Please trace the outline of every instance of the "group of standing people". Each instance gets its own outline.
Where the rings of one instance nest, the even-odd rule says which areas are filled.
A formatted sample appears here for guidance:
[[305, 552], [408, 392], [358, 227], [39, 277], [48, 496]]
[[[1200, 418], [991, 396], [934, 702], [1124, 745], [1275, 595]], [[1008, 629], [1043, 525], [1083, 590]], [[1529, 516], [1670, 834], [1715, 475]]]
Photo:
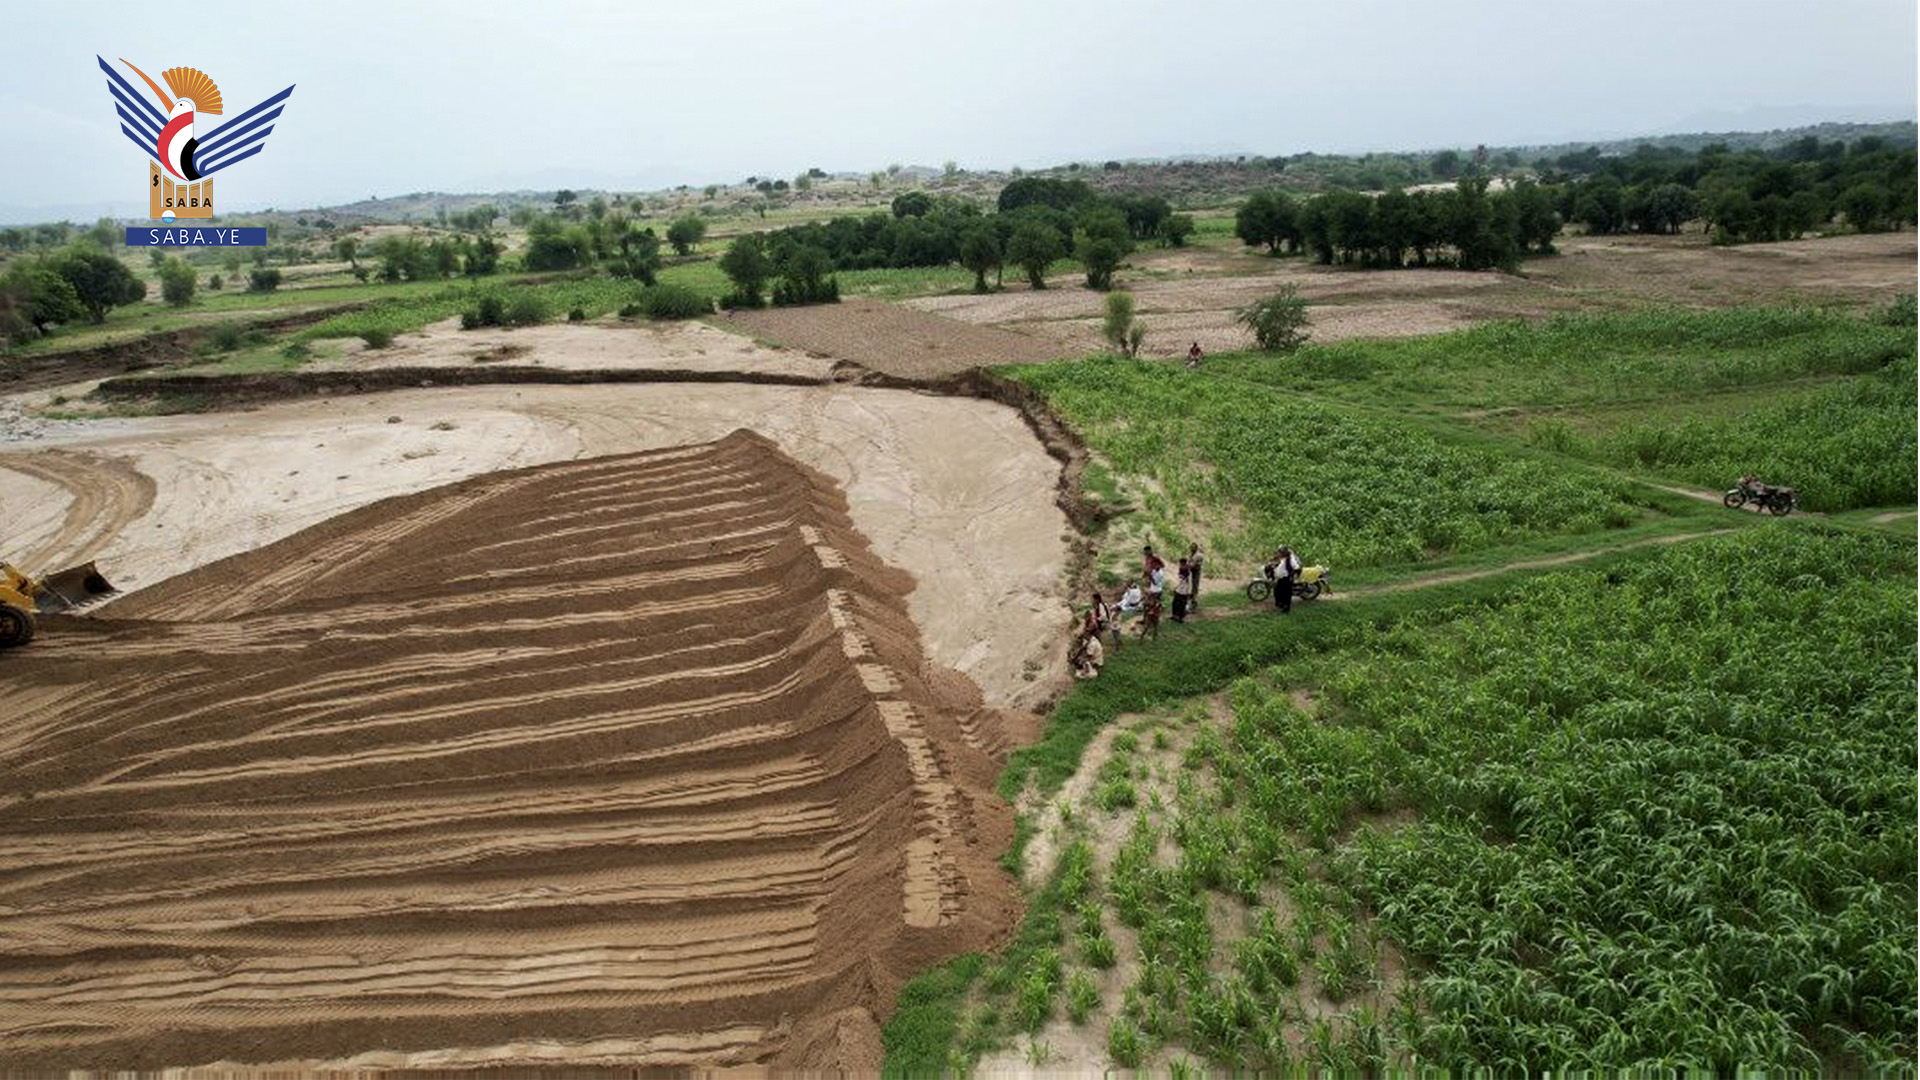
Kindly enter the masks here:
[[[1122, 645], [1122, 621], [1139, 619], [1138, 636], [1157, 640], [1160, 622], [1167, 608], [1167, 565], [1150, 544], [1143, 548], [1141, 577], [1129, 581], [1117, 604], [1110, 604], [1099, 591], [1092, 594], [1090, 608], [1075, 634], [1075, 643], [1070, 656], [1076, 678], [1092, 678], [1104, 663], [1105, 649], [1101, 639], [1109, 635], [1115, 649]], [[1194, 543], [1186, 555], [1179, 558], [1171, 591], [1171, 613], [1174, 621], [1183, 623], [1198, 611], [1205, 556]]]

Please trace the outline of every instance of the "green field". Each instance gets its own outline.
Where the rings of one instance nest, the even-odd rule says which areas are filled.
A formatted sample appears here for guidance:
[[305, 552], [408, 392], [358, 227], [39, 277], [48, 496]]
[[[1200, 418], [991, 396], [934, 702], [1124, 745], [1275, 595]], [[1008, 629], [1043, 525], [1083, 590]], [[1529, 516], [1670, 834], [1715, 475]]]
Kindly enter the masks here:
[[1198, 541], [1223, 560], [1246, 562], [1284, 541], [1337, 568], [1399, 563], [1463, 553], [1549, 534], [1590, 533], [1631, 525], [1654, 507], [1649, 492], [1606, 473], [1442, 438], [1416, 424], [1285, 394], [1224, 372], [1192, 373], [1169, 365], [1109, 359], [1002, 369], [1039, 392], [1079, 431], [1113, 474], [1132, 479], [1153, 536], [1170, 549]]
[[[1155, 647], [1127, 648], [1059, 705], [1042, 744], [1014, 756], [1007, 787], [1054, 791], [1095, 731], [1130, 713], [1089, 798], [1058, 818], [1061, 856], [1006, 952], [947, 966], [917, 984], [886, 1034], [894, 1070], [963, 1062], [1029, 1032], [1040, 1055], [1048, 1024], [1086, 1025], [1116, 1064], [1193, 1059], [1224, 1069], [1369, 1068], [1427, 1060], [1494, 1068], [1596, 1068], [1655, 1061], [1698, 1068], [1862, 1066], [1912, 1061], [1915, 1014], [1914, 582], [1911, 542], [1795, 522], [1760, 522], [1735, 534], [1579, 569], [1346, 601], [1289, 620], [1244, 618], [1200, 624]], [[1187, 696], [1225, 688], [1218, 721]]]

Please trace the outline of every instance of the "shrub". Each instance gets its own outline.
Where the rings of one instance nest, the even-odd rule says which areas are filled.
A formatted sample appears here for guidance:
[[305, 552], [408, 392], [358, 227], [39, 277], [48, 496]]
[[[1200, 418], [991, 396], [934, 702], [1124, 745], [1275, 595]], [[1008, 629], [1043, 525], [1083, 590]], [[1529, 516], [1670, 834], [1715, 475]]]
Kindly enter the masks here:
[[515, 327], [535, 325], [545, 322], [550, 316], [550, 309], [545, 299], [539, 294], [528, 291], [521, 291], [514, 294], [505, 307], [504, 324]]
[[231, 352], [245, 345], [255, 343], [262, 340], [262, 335], [257, 332], [249, 331], [241, 324], [233, 322], [222, 322], [209, 329], [206, 340], [208, 348], [216, 352]]
[[1884, 305], [1873, 310], [1869, 317], [1871, 321], [1885, 326], [1913, 328], [1920, 317], [1920, 312], [1915, 293], [1899, 294]]
[[1270, 352], [1292, 352], [1308, 341], [1310, 336], [1305, 330], [1309, 323], [1304, 299], [1300, 297], [1296, 286], [1289, 284], [1270, 296], [1253, 302], [1235, 313], [1236, 321], [1251, 330], [1258, 348]]
[[167, 304], [174, 307], [184, 307], [191, 303], [197, 286], [197, 276], [193, 268], [176, 256], [165, 259], [159, 268], [162, 296]]
[[1130, 358], [1137, 357], [1146, 335], [1146, 327], [1134, 318], [1134, 298], [1130, 292], [1118, 291], [1108, 295], [1106, 299], [1103, 332], [1108, 343], [1119, 353]]
[[567, 317], [569, 322], [582, 322], [586, 320], [586, 313], [582, 307], [576, 306], [568, 311]]
[[463, 312], [461, 316], [461, 328], [467, 330], [490, 326], [505, 325], [505, 301], [499, 294], [490, 292], [479, 295], [475, 306]]
[[211, 290], [220, 290], [225, 286], [221, 275], [216, 273], [210, 276], [207, 287]]
[[359, 336], [369, 349], [383, 349], [389, 346], [392, 342], [394, 335], [391, 330], [383, 328], [369, 328], [362, 331]]
[[652, 319], [666, 320], [694, 318], [711, 313], [712, 307], [707, 297], [686, 287], [672, 284], [661, 284], [640, 290], [634, 303], [628, 306], [634, 309], [634, 313]]
[[275, 291], [282, 284], [282, 273], [278, 268], [266, 267], [257, 267], [250, 272], [248, 291], [252, 292], [263, 293]]

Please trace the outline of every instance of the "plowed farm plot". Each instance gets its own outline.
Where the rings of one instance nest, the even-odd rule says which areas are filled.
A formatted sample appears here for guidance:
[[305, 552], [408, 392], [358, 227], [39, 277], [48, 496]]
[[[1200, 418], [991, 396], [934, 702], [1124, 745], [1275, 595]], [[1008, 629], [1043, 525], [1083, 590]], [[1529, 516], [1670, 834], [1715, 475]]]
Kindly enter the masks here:
[[837, 304], [736, 311], [726, 321], [746, 332], [792, 348], [848, 361], [879, 372], [904, 378], [934, 378], [978, 367], [1048, 361], [1074, 352], [1049, 339], [880, 301], [851, 299]]
[[880, 1052], [876, 1022], [904, 978], [944, 956], [989, 945], [1011, 922], [1017, 892], [993, 861], [1009, 840], [1010, 812], [989, 795], [1001, 720], [962, 677], [928, 662], [901, 598], [911, 579], [876, 559], [852, 524], [836, 484], [742, 431], [713, 443], [500, 472], [371, 505], [136, 593], [99, 615], [55, 617], [0, 670], [0, 905], [0, 1058], [14, 1068], [154, 1068], [229, 1061], [369, 1066], [704, 1063], [876, 1069]]

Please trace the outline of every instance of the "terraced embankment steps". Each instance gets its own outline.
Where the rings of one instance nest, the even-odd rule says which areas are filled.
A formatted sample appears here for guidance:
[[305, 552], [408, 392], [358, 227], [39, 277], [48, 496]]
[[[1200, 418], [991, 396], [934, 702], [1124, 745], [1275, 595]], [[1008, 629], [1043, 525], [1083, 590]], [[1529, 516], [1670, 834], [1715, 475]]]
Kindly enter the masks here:
[[989, 794], [1007, 727], [963, 678], [927, 663], [902, 599], [911, 579], [877, 561], [851, 527], [838, 489], [756, 436], [739, 432], [715, 443], [496, 474], [371, 506], [126, 597], [106, 618], [57, 618], [1, 668], [0, 765], [0, 1059], [25, 1067], [164, 1067], [224, 1061], [354, 1061], [394, 1065], [580, 1063], [878, 1067], [877, 1024], [903, 979], [948, 955], [990, 945], [1012, 925], [1018, 892], [994, 861], [1011, 834], [1011, 812]]

